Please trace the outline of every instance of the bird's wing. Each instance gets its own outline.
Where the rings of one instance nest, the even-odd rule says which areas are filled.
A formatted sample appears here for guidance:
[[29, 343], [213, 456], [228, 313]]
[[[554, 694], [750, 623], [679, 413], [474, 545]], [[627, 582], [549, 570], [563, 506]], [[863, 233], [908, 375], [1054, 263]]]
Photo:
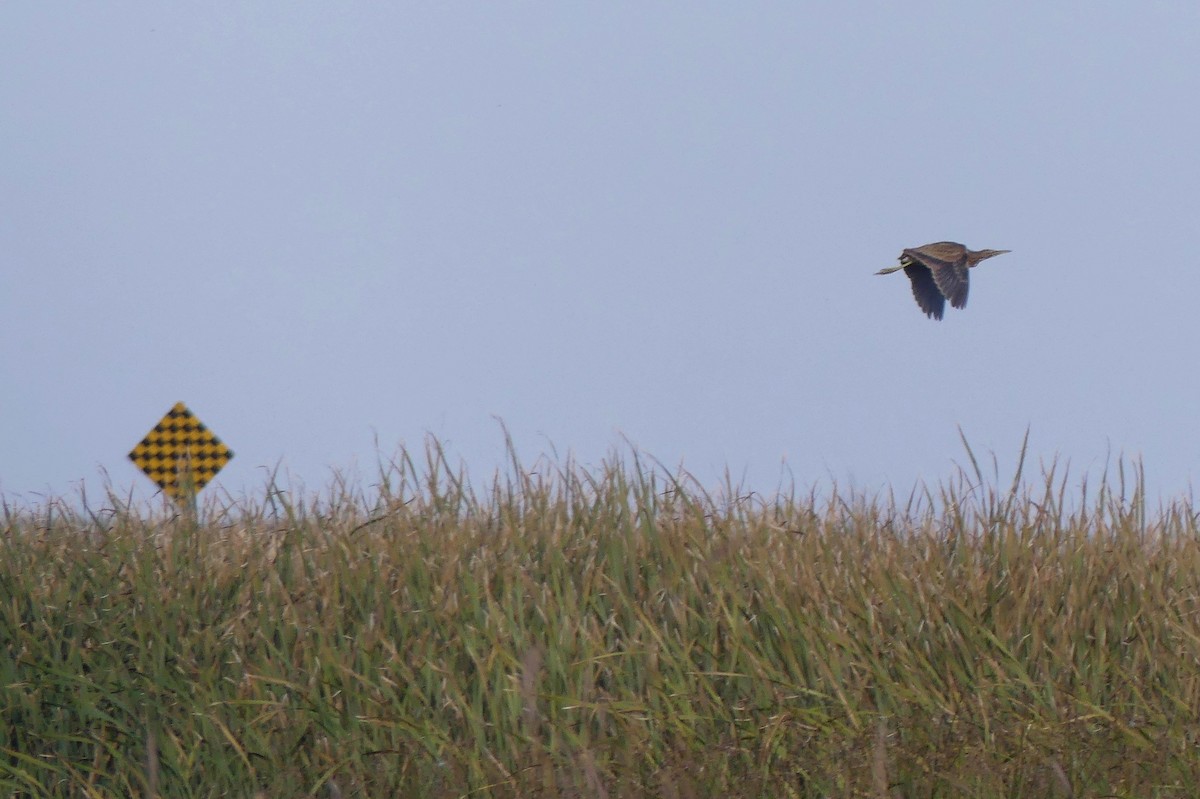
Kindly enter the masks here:
[[965, 307], [967, 301], [969, 286], [969, 271], [965, 260], [950, 264], [943, 264], [932, 268], [932, 276], [937, 287], [954, 308], [960, 309]]
[[939, 320], [943, 318], [945, 298], [935, 282], [933, 274], [930, 269], [919, 263], [912, 263], [904, 267], [904, 271], [911, 281], [913, 294], [918, 304], [928, 317]]
[[969, 270], [963, 248], [952, 243], [940, 243], [919, 248], [904, 250], [903, 256], [926, 266], [931, 271], [933, 280], [937, 288], [953, 307], [960, 309], [966, 307], [969, 285]]

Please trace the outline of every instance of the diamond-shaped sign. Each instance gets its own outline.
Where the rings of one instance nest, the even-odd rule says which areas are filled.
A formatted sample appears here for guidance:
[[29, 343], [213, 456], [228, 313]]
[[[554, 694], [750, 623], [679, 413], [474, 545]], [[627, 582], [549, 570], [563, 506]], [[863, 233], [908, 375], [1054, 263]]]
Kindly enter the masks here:
[[185, 498], [199, 492], [234, 455], [212, 432], [207, 429], [183, 403], [179, 401], [129, 454], [129, 458], [167, 494], [175, 499]]

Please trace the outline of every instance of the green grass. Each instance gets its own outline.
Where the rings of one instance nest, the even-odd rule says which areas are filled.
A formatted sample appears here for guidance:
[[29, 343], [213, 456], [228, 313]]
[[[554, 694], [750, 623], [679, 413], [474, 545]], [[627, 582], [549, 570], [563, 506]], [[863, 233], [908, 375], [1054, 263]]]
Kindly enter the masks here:
[[731, 485], [714, 495], [633, 455], [592, 470], [542, 461], [472, 487], [433, 443], [418, 464], [404, 453], [381, 471], [378, 502], [340, 482], [322, 499], [290, 497], [272, 487], [259, 505], [207, 506], [202, 522], [130, 508], [110, 495], [102, 512], [60, 502], [4, 511], [0, 541], [0, 794], [36, 797], [387, 796], [606, 797], [1186, 797], [1200, 782], [1200, 529], [1188, 501], [1149, 509], [1137, 468], [1123, 468], [1090, 491], [1048, 470], [1034, 487], [1001, 488], [975, 465], [945, 484], [904, 497], [844, 495], [833, 485], [809, 496], [739, 496]]

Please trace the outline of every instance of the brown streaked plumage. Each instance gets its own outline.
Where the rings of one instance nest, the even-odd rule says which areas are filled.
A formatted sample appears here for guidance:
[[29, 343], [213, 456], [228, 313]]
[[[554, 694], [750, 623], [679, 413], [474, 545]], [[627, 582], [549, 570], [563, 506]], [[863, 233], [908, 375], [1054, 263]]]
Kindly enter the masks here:
[[888, 274], [903, 269], [911, 281], [913, 294], [918, 304], [928, 317], [939, 320], [943, 318], [945, 301], [949, 300], [952, 307], [960, 309], [966, 306], [969, 286], [969, 270], [985, 259], [1010, 252], [1010, 250], [989, 250], [973, 251], [956, 242], [938, 242], [914, 248], [904, 249], [900, 257], [900, 265], [881, 270], [875, 274]]

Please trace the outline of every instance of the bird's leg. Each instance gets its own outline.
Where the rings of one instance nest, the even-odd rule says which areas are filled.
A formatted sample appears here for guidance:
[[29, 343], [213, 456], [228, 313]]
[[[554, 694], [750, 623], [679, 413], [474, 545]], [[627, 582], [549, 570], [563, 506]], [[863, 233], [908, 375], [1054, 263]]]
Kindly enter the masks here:
[[893, 273], [913, 264], [912, 259], [906, 256], [901, 256], [899, 265], [883, 269], [875, 273], [877, 275], [884, 275]]

